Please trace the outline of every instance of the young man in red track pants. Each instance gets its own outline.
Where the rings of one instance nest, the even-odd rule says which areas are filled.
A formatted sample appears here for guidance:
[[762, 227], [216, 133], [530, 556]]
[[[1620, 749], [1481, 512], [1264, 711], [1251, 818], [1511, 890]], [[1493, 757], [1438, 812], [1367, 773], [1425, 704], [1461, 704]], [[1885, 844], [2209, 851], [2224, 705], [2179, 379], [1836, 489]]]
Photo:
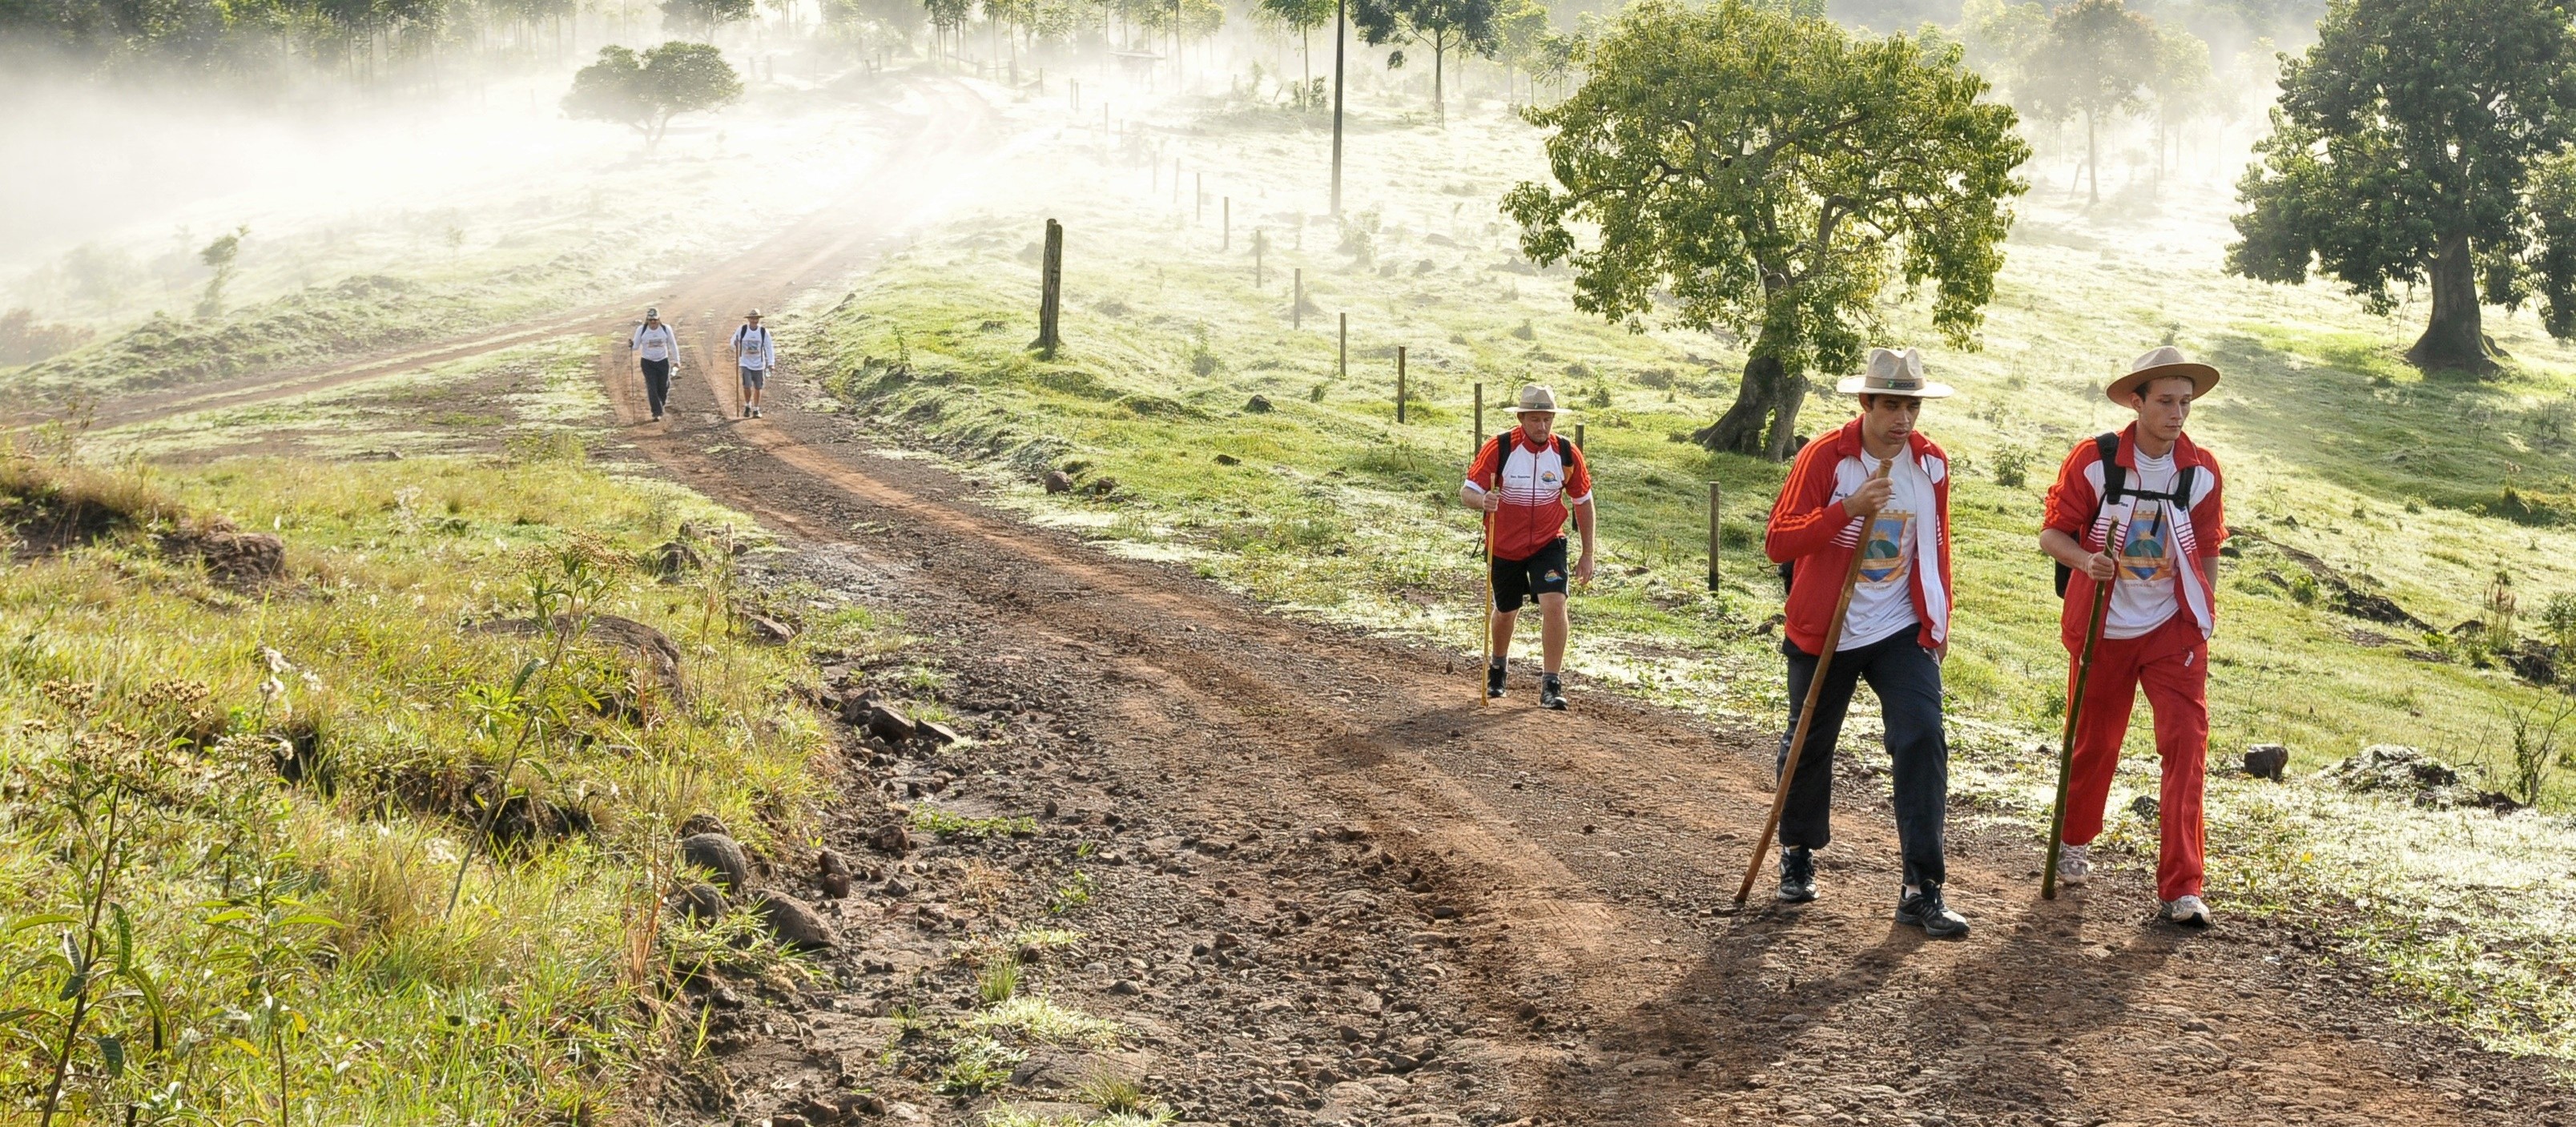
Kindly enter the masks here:
[[2085, 440], [2067, 457], [2048, 496], [2040, 547], [2068, 571], [2060, 633], [2072, 659], [2068, 697], [2072, 701], [2098, 584], [2113, 583], [2076, 725], [2058, 881], [2081, 886], [2090, 876], [2088, 845], [2102, 829], [2105, 805], [2136, 695], [2142, 690], [2154, 715], [2154, 735], [2161, 766], [2158, 890], [2163, 920], [2206, 928], [2211, 916], [2202, 898], [2204, 847], [2203, 792], [2208, 736], [2208, 641], [2214, 629], [2216, 564], [2225, 536], [2219, 464], [2183, 432], [2192, 402], [2218, 384], [2219, 373], [2167, 346], [2143, 355], [2105, 391], [2114, 402], [2137, 412], [2137, 422], [2117, 434]]

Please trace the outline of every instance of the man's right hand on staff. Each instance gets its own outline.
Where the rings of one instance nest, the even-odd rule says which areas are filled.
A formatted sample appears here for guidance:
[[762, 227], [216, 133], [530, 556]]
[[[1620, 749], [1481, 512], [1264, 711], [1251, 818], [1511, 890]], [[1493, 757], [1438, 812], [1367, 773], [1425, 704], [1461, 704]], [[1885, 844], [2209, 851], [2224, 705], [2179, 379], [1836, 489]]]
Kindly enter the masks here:
[[1879, 511], [1892, 497], [1893, 483], [1885, 478], [1872, 478], [1863, 484], [1860, 489], [1843, 499], [1841, 503], [1848, 516], [1857, 519], [1865, 518]]
[[2097, 583], [2105, 583], [2113, 581], [2117, 575], [2117, 564], [2109, 554], [2100, 552], [2087, 555], [2082, 570]]
[[1485, 491], [1481, 496], [1481, 509], [1488, 514], [1498, 512], [1504, 502], [1499, 489]]

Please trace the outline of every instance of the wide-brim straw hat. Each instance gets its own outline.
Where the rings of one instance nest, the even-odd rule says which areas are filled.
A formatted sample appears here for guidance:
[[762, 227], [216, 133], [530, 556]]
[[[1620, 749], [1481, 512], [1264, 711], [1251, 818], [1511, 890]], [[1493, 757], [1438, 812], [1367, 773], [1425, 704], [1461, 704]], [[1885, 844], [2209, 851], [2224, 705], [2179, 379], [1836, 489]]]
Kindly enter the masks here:
[[1543, 413], [1552, 415], [1561, 412], [1551, 388], [1541, 385], [1524, 385], [1519, 394], [1517, 403], [1514, 409], [1514, 413]]
[[759, 319], [764, 316], [761, 310], [757, 308], [753, 308], [745, 314], [745, 319]]
[[1848, 394], [1892, 395], [1929, 399], [1946, 398], [1956, 393], [1953, 387], [1926, 379], [1922, 358], [1917, 349], [1907, 348], [1900, 352], [1885, 348], [1873, 348], [1864, 373], [1842, 378], [1837, 385], [1837, 391]]
[[2187, 377], [2193, 381], [2195, 398], [2205, 395], [2220, 382], [2221, 372], [2209, 365], [2188, 360], [2177, 347], [2160, 346], [2134, 359], [2128, 374], [2112, 382], [2105, 390], [2106, 398], [2123, 407], [2131, 406], [2131, 398], [2145, 384], [2156, 379], [2171, 377]]

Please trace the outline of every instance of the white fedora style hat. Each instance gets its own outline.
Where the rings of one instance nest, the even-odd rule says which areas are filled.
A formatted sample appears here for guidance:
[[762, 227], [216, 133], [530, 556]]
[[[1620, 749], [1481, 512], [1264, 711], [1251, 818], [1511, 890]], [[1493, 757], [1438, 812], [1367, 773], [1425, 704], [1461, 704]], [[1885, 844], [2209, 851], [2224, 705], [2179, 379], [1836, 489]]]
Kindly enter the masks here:
[[1551, 389], [1543, 385], [1524, 385], [1519, 394], [1517, 404], [1514, 409], [1515, 413], [1538, 413], [1555, 414], [1561, 412]]
[[1955, 394], [1952, 386], [1927, 380], [1922, 359], [1918, 349], [1907, 348], [1900, 352], [1885, 348], [1872, 348], [1864, 374], [1845, 377], [1838, 382], [1837, 389], [1840, 393], [1906, 396], [1927, 399], [1945, 398]]

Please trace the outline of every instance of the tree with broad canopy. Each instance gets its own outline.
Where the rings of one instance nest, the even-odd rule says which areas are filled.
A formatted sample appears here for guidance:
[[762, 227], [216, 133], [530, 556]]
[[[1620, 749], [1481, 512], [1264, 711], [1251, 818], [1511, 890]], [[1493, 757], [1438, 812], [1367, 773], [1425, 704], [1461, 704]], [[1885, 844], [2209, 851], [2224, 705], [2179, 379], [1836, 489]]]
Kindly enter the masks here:
[[2564, 156], [2576, 134], [2576, 24], [2557, 0], [2333, 0], [2306, 55], [2284, 61], [2273, 135], [2256, 146], [2260, 159], [2238, 184], [2246, 211], [2233, 221], [2242, 240], [2228, 248], [2228, 270], [2265, 281], [2299, 284], [2313, 267], [2339, 279], [2375, 313], [2394, 312], [2404, 290], [2430, 282], [2430, 322], [2406, 357], [2421, 369], [2494, 370], [2496, 352], [2482, 331], [2480, 298], [2515, 308], [2537, 288], [2549, 303], [2548, 330], [2563, 339], [2576, 331], [2576, 221], [2550, 206], [2564, 201]]
[[630, 125], [644, 135], [648, 151], [657, 147], [672, 118], [682, 113], [711, 109], [730, 103], [742, 94], [742, 84], [717, 47], [674, 39], [639, 55], [624, 46], [601, 47], [597, 61], [576, 73], [572, 88], [561, 103], [568, 116]]
[[1502, 207], [1521, 227], [1521, 248], [1534, 261], [1575, 267], [1575, 306], [1641, 332], [1650, 314], [1668, 326], [1729, 333], [1750, 342], [1738, 396], [1726, 414], [1694, 437], [1708, 448], [1783, 459], [1791, 452], [1809, 371], [1856, 368], [1878, 324], [1875, 309], [1889, 283], [1933, 284], [1932, 323], [1954, 346], [1971, 346], [2001, 262], [2012, 200], [2029, 187], [2014, 171], [2030, 156], [2010, 107], [1980, 101], [1988, 85], [1963, 66], [1956, 45], [1929, 46], [1912, 36], [1857, 37], [1828, 20], [1793, 16], [1738, 0], [1696, 8], [1673, 0], [1643, 0], [1625, 10], [1589, 54], [1589, 76], [1565, 102], [1524, 114], [1552, 134], [1545, 143], [1555, 187], [1526, 181], [1507, 193]]

